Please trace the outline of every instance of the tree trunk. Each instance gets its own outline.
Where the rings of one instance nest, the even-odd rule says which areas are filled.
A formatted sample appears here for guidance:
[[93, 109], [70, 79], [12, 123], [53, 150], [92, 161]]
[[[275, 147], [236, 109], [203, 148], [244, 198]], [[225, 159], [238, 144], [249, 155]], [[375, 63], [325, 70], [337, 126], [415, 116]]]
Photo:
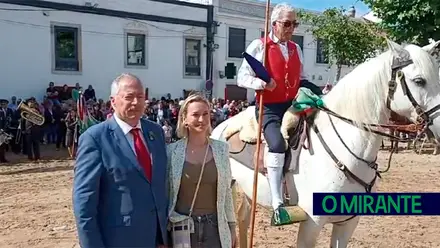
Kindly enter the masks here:
[[341, 74], [342, 65], [341, 64], [337, 64], [337, 68], [335, 81], [338, 82], [340, 78]]

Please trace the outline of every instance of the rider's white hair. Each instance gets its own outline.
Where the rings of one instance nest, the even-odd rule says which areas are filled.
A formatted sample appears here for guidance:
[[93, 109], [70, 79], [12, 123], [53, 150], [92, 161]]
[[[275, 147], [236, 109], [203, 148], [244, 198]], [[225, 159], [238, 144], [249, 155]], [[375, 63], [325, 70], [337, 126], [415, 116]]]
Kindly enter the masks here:
[[276, 5], [272, 11], [271, 18], [271, 24], [272, 24], [280, 19], [282, 14], [286, 12], [295, 12], [295, 10], [290, 4], [286, 3], [280, 3]]

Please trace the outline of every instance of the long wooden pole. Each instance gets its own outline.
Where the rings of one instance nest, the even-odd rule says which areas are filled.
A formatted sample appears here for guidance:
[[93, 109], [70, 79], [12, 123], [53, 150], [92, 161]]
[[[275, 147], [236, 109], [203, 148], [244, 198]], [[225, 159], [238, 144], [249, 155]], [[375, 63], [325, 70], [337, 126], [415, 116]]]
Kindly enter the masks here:
[[[263, 117], [263, 99], [264, 101], [263, 93], [264, 91], [262, 90], [258, 100], [259, 105], [258, 128], [257, 142], [256, 151], [256, 156], [254, 160], [255, 161], [254, 166], [253, 194], [252, 198], [251, 213], [251, 223], [250, 221], [251, 228], [249, 244], [249, 248], [253, 248], [253, 241], [254, 235], [257, 200], [258, 180], [260, 156], [261, 144], [262, 127]], [[270, 0], [266, 0], [266, 5], [265, 24], [263, 58], [263, 65], [265, 65], [267, 60], [267, 42], [269, 29], [270, 11]]]

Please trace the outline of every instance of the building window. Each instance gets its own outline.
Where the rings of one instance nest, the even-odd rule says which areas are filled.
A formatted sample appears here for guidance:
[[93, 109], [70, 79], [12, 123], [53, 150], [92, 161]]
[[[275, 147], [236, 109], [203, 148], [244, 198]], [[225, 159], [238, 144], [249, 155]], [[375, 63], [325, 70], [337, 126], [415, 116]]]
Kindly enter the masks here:
[[57, 26], [53, 26], [54, 42], [54, 46], [55, 62], [54, 69], [57, 71], [80, 71], [79, 52], [79, 28], [75, 27]]
[[228, 48], [228, 57], [233, 58], [243, 58], [242, 53], [245, 52], [246, 47], [246, 31], [245, 29], [235, 28], [229, 27]]
[[146, 35], [144, 34], [128, 33], [126, 35], [126, 49], [127, 63], [126, 61], [127, 66], [146, 66]]
[[189, 39], [185, 39], [185, 76], [201, 76], [201, 40], [193, 39], [187, 38]]
[[316, 63], [323, 64], [328, 64], [328, 58], [325, 53], [323, 49], [323, 41], [321, 39], [317, 39], [317, 43], [316, 58]]
[[304, 40], [304, 36], [297, 35], [293, 35], [291, 39], [291, 41], [292, 41], [299, 45], [299, 46], [303, 52], [304, 54], [304, 47], [303, 49]]

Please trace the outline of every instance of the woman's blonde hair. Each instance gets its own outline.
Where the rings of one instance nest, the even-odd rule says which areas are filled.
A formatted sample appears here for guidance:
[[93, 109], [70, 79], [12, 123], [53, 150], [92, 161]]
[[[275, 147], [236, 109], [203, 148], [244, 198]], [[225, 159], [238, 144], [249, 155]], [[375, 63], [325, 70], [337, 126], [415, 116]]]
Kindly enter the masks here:
[[[178, 138], [187, 138], [189, 134], [188, 129], [185, 124], [185, 119], [186, 117], [189, 104], [193, 103], [194, 102], [198, 102], [205, 103], [208, 107], [211, 112], [211, 108], [208, 100], [202, 95], [198, 93], [193, 93], [195, 94], [190, 94], [185, 100], [181, 106], [179, 111], [177, 127], [176, 130]], [[207, 137], [211, 136], [212, 129], [211, 125], [210, 125], [207, 132]], [[209, 114], [211, 114], [210, 111]]]

